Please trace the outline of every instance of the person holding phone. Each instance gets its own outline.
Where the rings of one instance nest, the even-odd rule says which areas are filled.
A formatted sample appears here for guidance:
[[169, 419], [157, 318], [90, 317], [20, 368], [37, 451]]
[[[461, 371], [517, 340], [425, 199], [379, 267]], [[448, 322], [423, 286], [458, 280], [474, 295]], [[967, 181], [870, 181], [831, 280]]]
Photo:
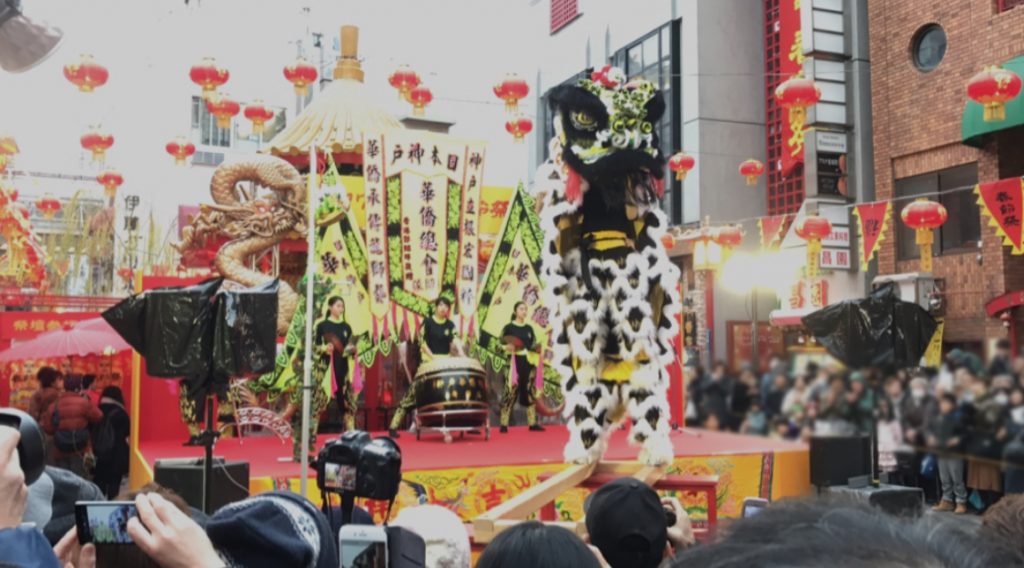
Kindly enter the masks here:
[[350, 361], [357, 349], [352, 344], [353, 330], [345, 320], [345, 302], [340, 296], [331, 296], [328, 300], [328, 312], [325, 318], [317, 324], [315, 332], [314, 349], [319, 358], [317, 367], [318, 375], [323, 377], [322, 382], [325, 391], [329, 390], [334, 397], [344, 420], [346, 430], [355, 430], [355, 415], [358, 409], [357, 395], [349, 372], [353, 367]]
[[534, 373], [540, 356], [533, 327], [527, 320], [527, 303], [520, 301], [515, 304], [511, 321], [503, 328], [502, 335], [505, 340], [505, 351], [511, 356], [511, 360], [505, 390], [501, 401], [500, 432], [507, 433], [511, 415], [516, 402], [526, 408], [528, 426], [530, 431], [544, 431], [543, 427], [537, 424], [537, 411], [535, 405], [536, 399], [539, 395], [535, 384]]

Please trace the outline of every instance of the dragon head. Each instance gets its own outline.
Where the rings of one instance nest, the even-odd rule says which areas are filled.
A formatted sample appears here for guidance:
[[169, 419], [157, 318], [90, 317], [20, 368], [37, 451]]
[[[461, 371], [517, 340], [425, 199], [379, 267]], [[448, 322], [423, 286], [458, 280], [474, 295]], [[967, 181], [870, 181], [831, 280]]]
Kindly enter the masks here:
[[655, 126], [665, 111], [664, 99], [652, 83], [643, 79], [626, 80], [621, 70], [610, 65], [591, 73], [590, 77], [579, 80], [577, 84], [556, 87], [549, 98], [554, 115], [555, 145], [560, 147], [562, 165], [568, 168], [570, 178], [575, 172], [591, 187], [612, 185], [631, 188], [638, 201], [648, 203], [664, 192], [660, 182], [663, 175], [665, 161], [659, 149], [659, 142]]

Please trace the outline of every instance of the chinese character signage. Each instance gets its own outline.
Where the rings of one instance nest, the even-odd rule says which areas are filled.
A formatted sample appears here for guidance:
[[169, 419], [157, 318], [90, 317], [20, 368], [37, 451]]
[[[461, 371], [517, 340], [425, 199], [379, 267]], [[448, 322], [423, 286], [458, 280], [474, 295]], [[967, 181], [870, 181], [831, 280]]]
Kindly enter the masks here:
[[442, 296], [453, 301], [454, 313], [460, 325], [472, 327], [478, 283], [477, 264], [484, 157], [484, 144], [462, 141], [448, 136], [418, 131], [395, 130], [373, 137], [364, 146], [364, 178], [365, 236], [368, 270], [367, 285], [372, 321], [372, 338], [376, 343], [414, 329], [422, 317], [429, 315], [433, 301]]
[[483, 279], [479, 308], [480, 331], [476, 355], [499, 373], [509, 365], [509, 357], [504, 350], [502, 331], [512, 317], [515, 304], [521, 300], [527, 304], [527, 321], [533, 326], [538, 343], [545, 346], [542, 355], [545, 365], [544, 372], [546, 384], [556, 390], [560, 379], [549, 364], [552, 354], [549, 343], [549, 310], [543, 305], [541, 293], [542, 285], [539, 278], [543, 237], [531, 198], [520, 187], [508, 203], [508, 215], [500, 233]]
[[[774, 77], [776, 86], [802, 71], [804, 58], [802, 47], [800, 0], [780, 0], [778, 21], [781, 52], [778, 76]], [[788, 176], [795, 166], [804, 162], [804, 132], [802, 122], [793, 122], [794, 113], [786, 113], [790, 118], [782, 121], [783, 130], [782, 134], [783, 148], [781, 159], [782, 176]]]
[[1003, 244], [1012, 248], [1013, 254], [1018, 255], [1024, 254], [1024, 232], [1021, 225], [1024, 213], [1024, 178], [1011, 178], [994, 182], [980, 184], [974, 189], [978, 196], [978, 203], [989, 218], [988, 225], [996, 229], [997, 235], [1003, 238]]
[[853, 213], [855, 217], [860, 237], [860, 262], [861, 270], [866, 271], [871, 260], [877, 252], [891, 217], [892, 205], [890, 201], [859, 204], [854, 209]]
[[75, 325], [79, 321], [96, 317], [98, 313], [70, 312], [66, 313], [46, 312], [2, 312], [0, 316], [0, 339], [9, 340], [24, 340], [31, 339], [41, 333]]
[[790, 290], [789, 309], [805, 309], [809, 308], [818, 309], [828, 306], [828, 280], [817, 278], [809, 280], [800, 280], [793, 285]]

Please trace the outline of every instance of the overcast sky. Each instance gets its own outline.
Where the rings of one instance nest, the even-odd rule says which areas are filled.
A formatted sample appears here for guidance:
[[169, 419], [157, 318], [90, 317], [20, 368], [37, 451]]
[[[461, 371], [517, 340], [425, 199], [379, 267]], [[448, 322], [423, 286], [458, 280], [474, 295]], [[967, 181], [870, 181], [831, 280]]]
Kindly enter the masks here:
[[[197, 168], [207, 180], [195, 179], [197, 172], [174, 167], [162, 148], [168, 140], [189, 130], [188, 100], [199, 89], [188, 80], [188, 67], [209, 54], [232, 73], [224, 91], [243, 103], [260, 97], [270, 104], [294, 107], [292, 88], [282, 77], [282, 68], [297, 56], [295, 41], [311, 30], [324, 33], [328, 54], [341, 25], [353, 24], [361, 27], [360, 51], [369, 91], [398, 116], [409, 112], [385, 79], [402, 62], [417, 70], [436, 97], [427, 114], [457, 121], [452, 134], [489, 140], [487, 184], [513, 185], [518, 179], [527, 179], [527, 145], [514, 145], [505, 131], [503, 106], [490, 89], [508, 71], [518, 72], [532, 82], [538, 56], [527, 30], [546, 30], [546, 22], [533, 21], [548, 11], [530, 9], [527, 0], [373, 1], [300, 0], [296, 1], [206, 0], [186, 3], [181, 0], [25, 0], [26, 13], [63, 29], [66, 42], [52, 58], [28, 72], [16, 75], [0, 73], [0, 133], [15, 135], [22, 149], [19, 164], [28, 169], [74, 173], [89, 168], [78, 140], [91, 124], [100, 123], [117, 138], [107, 162], [126, 174], [125, 191], [132, 189], [157, 209], [169, 209], [176, 204], [208, 200], [207, 182], [210, 170]], [[77, 60], [79, 53], [90, 53], [110, 70], [110, 83], [91, 94], [80, 93], [61, 76], [63, 64]], [[534, 114], [532, 98], [526, 101], [524, 112]], [[308, 53], [315, 63], [320, 54]]]

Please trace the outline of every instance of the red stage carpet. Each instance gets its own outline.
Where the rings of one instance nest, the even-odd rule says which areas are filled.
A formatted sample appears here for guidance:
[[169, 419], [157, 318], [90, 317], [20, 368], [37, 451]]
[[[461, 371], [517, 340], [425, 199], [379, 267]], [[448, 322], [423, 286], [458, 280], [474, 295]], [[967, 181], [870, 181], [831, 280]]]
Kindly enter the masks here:
[[[568, 439], [565, 426], [548, 426], [546, 432], [530, 432], [524, 427], [512, 427], [506, 435], [492, 429], [490, 442], [477, 435], [467, 435], [462, 440], [457, 437], [447, 445], [439, 434], [425, 434], [419, 442], [413, 433], [403, 432], [398, 442], [402, 450], [403, 470], [409, 471], [545, 464], [562, 464], [562, 448]], [[688, 429], [672, 433], [677, 458], [718, 456], [786, 451], [807, 451], [803, 444], [775, 441], [764, 438]], [[215, 455], [231, 460], [250, 461], [250, 477], [299, 477], [300, 464], [277, 461], [292, 454], [292, 443], [284, 444], [275, 437], [258, 436], [240, 439], [222, 439], [215, 446]], [[202, 448], [183, 447], [179, 441], [152, 441], [139, 446], [151, 468], [157, 459], [203, 456]], [[625, 430], [613, 433], [606, 460], [634, 460], [638, 450], [627, 445]], [[337, 435], [322, 435], [317, 438], [319, 447]]]
[[[539, 482], [541, 476], [563, 469], [562, 450], [568, 436], [563, 426], [550, 426], [545, 433], [530, 432], [524, 427], [514, 428], [506, 435], [492, 429], [492, 439], [486, 442], [482, 436], [468, 435], [447, 445], [438, 434], [427, 434], [418, 442], [414, 434], [404, 433], [398, 442], [403, 453], [403, 480], [395, 508], [430, 502], [450, 508], [467, 521]], [[810, 491], [808, 448], [804, 444], [774, 441], [764, 438], [714, 432], [688, 430], [672, 433], [677, 457], [668, 470], [674, 475], [715, 476], [719, 518], [739, 516], [744, 497], [773, 499], [806, 494]], [[230, 460], [242, 460], [250, 462], [250, 492], [255, 493], [277, 489], [300, 490], [300, 466], [290, 461], [292, 446], [273, 437], [250, 437], [243, 440], [229, 439], [218, 441], [214, 454]], [[146, 467], [140, 479], [133, 476], [133, 486], [151, 479], [155, 461], [162, 458], [200, 457], [203, 449], [182, 447], [179, 441], [141, 440], [139, 450]], [[568, 492], [555, 502], [561, 519], [580, 518], [584, 490]], [[634, 460], [638, 451], [626, 445], [626, 431], [615, 431], [606, 460]], [[707, 504], [697, 495], [679, 495], [693, 519], [702, 519]], [[368, 502], [364, 504], [381, 521], [386, 509], [386, 502]], [[310, 473], [309, 496], [316, 503], [321, 502], [314, 471]], [[333, 436], [319, 436], [320, 446]]]

